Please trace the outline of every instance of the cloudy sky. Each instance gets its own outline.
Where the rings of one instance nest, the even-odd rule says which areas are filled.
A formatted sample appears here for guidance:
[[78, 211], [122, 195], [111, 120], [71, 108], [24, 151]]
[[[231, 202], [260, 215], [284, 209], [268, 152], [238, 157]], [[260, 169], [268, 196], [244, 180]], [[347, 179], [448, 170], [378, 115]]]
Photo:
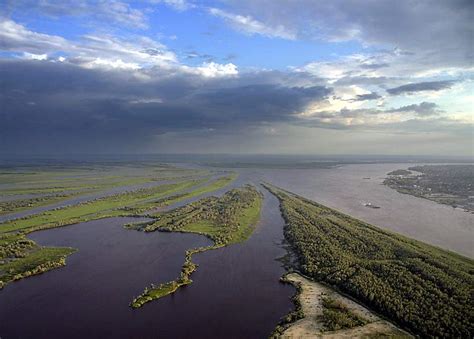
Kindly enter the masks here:
[[229, 0], [217, 1], [161, 0], [122, 1], [116, 0], [0, 0], [0, 153], [233, 153], [473, 155], [474, 57], [474, 2], [470, 0], [431, 1], [393, 0]]

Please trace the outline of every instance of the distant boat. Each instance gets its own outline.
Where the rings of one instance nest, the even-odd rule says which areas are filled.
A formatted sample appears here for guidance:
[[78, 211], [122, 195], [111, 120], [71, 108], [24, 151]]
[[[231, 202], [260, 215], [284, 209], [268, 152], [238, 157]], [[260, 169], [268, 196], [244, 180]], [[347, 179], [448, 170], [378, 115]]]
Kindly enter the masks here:
[[372, 179], [369, 177], [364, 177], [363, 179], [368, 180]]
[[365, 205], [364, 206], [369, 208], [378, 209], [381, 207], [379, 206], [373, 205], [372, 203], [368, 202], [363, 204]]

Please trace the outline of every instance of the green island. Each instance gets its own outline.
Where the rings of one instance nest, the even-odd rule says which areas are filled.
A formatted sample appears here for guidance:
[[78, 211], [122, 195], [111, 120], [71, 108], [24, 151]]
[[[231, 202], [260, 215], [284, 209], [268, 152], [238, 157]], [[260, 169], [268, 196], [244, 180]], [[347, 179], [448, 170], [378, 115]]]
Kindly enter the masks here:
[[[280, 201], [280, 208], [286, 223], [284, 234], [297, 258], [297, 268], [303, 274], [316, 282], [321, 282], [357, 300], [411, 332], [423, 337], [472, 337], [474, 333], [474, 303], [472, 298], [474, 282], [474, 262], [468, 258], [376, 227], [277, 187], [265, 185]], [[340, 326], [340, 316], [328, 311], [326, 327]], [[352, 322], [358, 320], [348, 319]]]
[[[224, 187], [236, 179], [235, 174], [209, 182], [209, 178], [185, 180], [157, 186], [118, 193], [78, 204], [50, 210], [23, 218], [7, 221], [0, 224], [0, 288], [4, 287], [9, 282], [33, 275], [42, 273], [48, 270], [65, 265], [65, 260], [67, 256], [73, 253], [75, 249], [67, 248], [45, 247], [39, 246], [31, 240], [26, 238], [27, 234], [35, 231], [68, 225], [110, 217], [118, 217], [125, 216], [140, 217], [142, 212], [152, 208], [167, 196], [174, 196], [173, 202]], [[176, 194], [181, 191], [190, 191], [177, 198]]]
[[214, 244], [210, 246], [197, 248], [186, 251], [184, 263], [180, 275], [176, 280], [158, 285], [153, 284], [131, 302], [130, 307], [138, 308], [151, 301], [173, 293], [180, 287], [192, 283], [190, 276], [197, 269], [197, 265], [192, 262], [192, 255], [197, 253], [222, 247], [244, 241], [251, 235], [259, 219], [263, 195], [252, 186], [247, 185], [242, 188], [229, 190], [221, 197], [210, 197], [202, 199], [184, 206], [156, 216], [156, 220], [146, 225], [129, 225], [146, 232], [159, 231], [195, 233], [203, 235], [212, 240]]
[[0, 235], [0, 289], [4, 287], [8, 282], [18, 280], [27, 277], [45, 272], [58, 267], [64, 266], [66, 257], [76, 251], [72, 248], [64, 248], [42, 247], [37, 245], [34, 241], [30, 240], [19, 234], [8, 233]]
[[392, 171], [386, 174], [388, 175], [393, 176], [403, 176], [412, 175], [413, 173], [411, 171], [402, 169], [399, 169]]

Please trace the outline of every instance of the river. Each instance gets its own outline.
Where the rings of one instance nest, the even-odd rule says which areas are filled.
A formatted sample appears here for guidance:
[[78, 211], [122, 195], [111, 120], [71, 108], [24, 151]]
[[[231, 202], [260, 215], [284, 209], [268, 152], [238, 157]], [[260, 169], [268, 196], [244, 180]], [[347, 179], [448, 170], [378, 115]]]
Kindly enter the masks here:
[[201, 236], [189, 234], [153, 232], [147, 233], [124, 229], [123, 224], [131, 221], [126, 218], [112, 218], [88, 222], [71, 226], [32, 233], [29, 237], [42, 245], [75, 247], [80, 250], [68, 258], [67, 266], [33, 277], [9, 284], [0, 293], [0, 338], [152, 338], [161, 337], [184, 338], [264, 338], [268, 336], [280, 319], [293, 307], [289, 297], [295, 292], [291, 286], [280, 283], [279, 279], [284, 272], [281, 263], [275, 259], [285, 254], [285, 250], [281, 247], [283, 221], [279, 213], [277, 199], [266, 193], [261, 220], [252, 236], [247, 242], [193, 256], [195, 261], [200, 265], [197, 272], [191, 276], [195, 283], [179, 290], [175, 294], [147, 304], [141, 308], [133, 311], [128, 305], [130, 301], [152, 282], [157, 283], [173, 280], [179, 273], [186, 249], [210, 244], [209, 240]]
[[[75, 338], [148, 338], [152, 337], [195, 338], [266, 338], [281, 318], [293, 307], [290, 298], [294, 291], [293, 287], [279, 283], [279, 278], [284, 272], [281, 263], [275, 259], [286, 253], [281, 246], [283, 223], [276, 198], [264, 190], [265, 198], [260, 222], [251, 238], [243, 243], [195, 255], [192, 260], [199, 264], [198, 271], [193, 274], [193, 284], [179, 290], [175, 294], [147, 304], [139, 310], [132, 310], [127, 304], [148, 285], [173, 280], [179, 273], [186, 249], [209, 244], [209, 240], [197, 235], [173, 233], [145, 233], [122, 228], [127, 218], [111, 218], [33, 233], [28, 236], [42, 245], [75, 247], [80, 250], [69, 257], [65, 267], [7, 285], [0, 293], [0, 338], [50, 338], [54, 337]], [[400, 193], [382, 184], [383, 179], [391, 170], [410, 167], [413, 164], [358, 164], [326, 169], [238, 169], [239, 177], [230, 187], [266, 181], [378, 226], [472, 257], [474, 246], [474, 215], [451, 207]], [[373, 209], [363, 206], [367, 201], [381, 208]], [[213, 193], [220, 196], [227, 188]], [[169, 208], [180, 206], [182, 202]]]

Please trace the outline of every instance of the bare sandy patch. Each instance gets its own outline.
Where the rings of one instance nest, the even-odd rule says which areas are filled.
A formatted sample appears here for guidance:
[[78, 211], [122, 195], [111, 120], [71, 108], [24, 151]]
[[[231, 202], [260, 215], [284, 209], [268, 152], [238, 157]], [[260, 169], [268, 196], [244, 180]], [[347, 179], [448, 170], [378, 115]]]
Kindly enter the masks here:
[[[322, 284], [309, 280], [302, 276], [296, 273], [292, 273], [286, 276], [292, 282], [301, 286], [301, 293], [299, 297], [302, 309], [305, 317], [292, 324], [285, 330], [281, 336], [283, 338], [365, 338], [369, 337], [380, 338], [413, 338], [410, 334], [400, 329], [391, 323], [383, 319], [365, 307]], [[352, 328], [329, 332], [323, 331], [323, 325], [321, 318], [323, 311], [322, 299], [326, 296], [330, 297], [342, 303], [352, 312], [365, 319], [368, 323], [365, 325]]]

